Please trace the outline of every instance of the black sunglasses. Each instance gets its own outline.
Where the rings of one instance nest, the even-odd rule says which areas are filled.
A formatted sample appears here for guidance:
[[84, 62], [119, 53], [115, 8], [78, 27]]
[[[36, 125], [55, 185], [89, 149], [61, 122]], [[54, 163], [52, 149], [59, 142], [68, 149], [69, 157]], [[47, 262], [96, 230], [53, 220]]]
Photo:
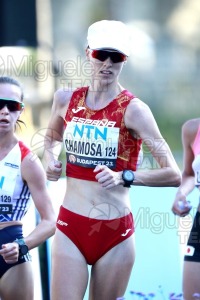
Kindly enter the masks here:
[[23, 110], [24, 106], [24, 103], [23, 102], [19, 102], [13, 99], [0, 98], [0, 110], [4, 108], [5, 106], [7, 107], [9, 111], [13, 112], [15, 111], [19, 111]]
[[109, 57], [112, 61], [113, 63], [117, 63], [122, 62], [126, 60], [126, 55], [123, 54], [119, 52], [115, 51], [98, 50], [91, 50], [91, 54], [93, 58], [97, 59], [103, 62], [104, 61]]

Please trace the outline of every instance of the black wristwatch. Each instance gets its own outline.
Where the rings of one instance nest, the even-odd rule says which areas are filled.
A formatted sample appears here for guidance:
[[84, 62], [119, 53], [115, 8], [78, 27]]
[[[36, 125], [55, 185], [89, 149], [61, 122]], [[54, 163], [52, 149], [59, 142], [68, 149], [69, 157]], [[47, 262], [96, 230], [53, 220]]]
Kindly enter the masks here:
[[124, 187], [126, 187], [130, 188], [132, 183], [134, 182], [135, 176], [133, 171], [131, 170], [124, 170], [122, 174], [122, 178], [124, 182]]
[[24, 239], [16, 239], [14, 242], [18, 243], [19, 247], [19, 255], [20, 257], [25, 255], [27, 254], [29, 250], [27, 245], [25, 243]]

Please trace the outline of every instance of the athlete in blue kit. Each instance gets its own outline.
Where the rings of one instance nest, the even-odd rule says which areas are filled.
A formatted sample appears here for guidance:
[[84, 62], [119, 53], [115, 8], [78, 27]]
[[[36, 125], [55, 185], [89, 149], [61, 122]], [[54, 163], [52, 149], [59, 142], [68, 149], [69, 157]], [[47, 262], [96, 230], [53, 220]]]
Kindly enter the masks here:
[[[23, 98], [23, 93], [20, 84], [15, 79], [8, 77], [0, 77], [0, 299], [5, 300], [11, 299], [20, 300], [34, 300], [34, 278], [32, 273], [31, 258], [29, 251], [42, 243], [55, 232], [55, 216], [50, 197], [46, 187], [46, 177], [42, 165], [37, 156], [32, 153], [17, 137], [14, 132], [16, 127], [20, 121], [19, 119], [24, 107]], [[31, 233], [24, 237], [23, 232], [23, 219], [31, 205], [32, 199], [42, 219]]]

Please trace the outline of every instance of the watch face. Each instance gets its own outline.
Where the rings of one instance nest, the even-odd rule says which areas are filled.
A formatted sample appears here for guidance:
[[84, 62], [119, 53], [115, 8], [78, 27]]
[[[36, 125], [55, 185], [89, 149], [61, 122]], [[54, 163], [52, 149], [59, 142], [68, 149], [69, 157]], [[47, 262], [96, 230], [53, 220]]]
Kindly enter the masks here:
[[124, 171], [124, 172], [123, 176], [124, 174], [124, 179], [128, 181], [133, 181], [134, 179], [134, 174], [131, 170], [128, 170]]
[[26, 255], [28, 253], [28, 249], [27, 245], [20, 245], [20, 254], [22, 255]]
[[19, 255], [22, 256], [27, 254], [29, 250], [27, 245], [25, 243], [23, 239], [16, 239], [15, 242], [17, 242], [19, 245]]

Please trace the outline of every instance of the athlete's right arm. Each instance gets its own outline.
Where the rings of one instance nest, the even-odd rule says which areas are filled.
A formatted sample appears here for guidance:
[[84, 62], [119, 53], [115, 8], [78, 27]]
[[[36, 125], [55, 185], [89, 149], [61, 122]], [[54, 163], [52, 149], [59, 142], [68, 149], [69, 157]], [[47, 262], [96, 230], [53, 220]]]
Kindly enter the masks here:
[[67, 110], [69, 101], [71, 97], [72, 92], [61, 90], [55, 92], [50, 118], [45, 137], [44, 144], [45, 149], [44, 156], [45, 160], [46, 170], [47, 179], [53, 181], [57, 181], [60, 177], [62, 173], [62, 162], [58, 160], [62, 149], [62, 138], [64, 130], [64, 122], [65, 114]]
[[192, 168], [192, 163], [194, 159], [194, 155], [191, 147], [194, 141], [199, 124], [194, 120], [188, 120], [182, 127], [182, 135], [183, 157], [183, 164], [182, 181], [177, 191], [174, 202], [172, 206], [172, 211], [176, 214], [180, 216], [184, 216], [188, 214], [190, 210], [191, 206], [189, 205], [187, 201], [187, 197], [195, 187], [194, 172]]

